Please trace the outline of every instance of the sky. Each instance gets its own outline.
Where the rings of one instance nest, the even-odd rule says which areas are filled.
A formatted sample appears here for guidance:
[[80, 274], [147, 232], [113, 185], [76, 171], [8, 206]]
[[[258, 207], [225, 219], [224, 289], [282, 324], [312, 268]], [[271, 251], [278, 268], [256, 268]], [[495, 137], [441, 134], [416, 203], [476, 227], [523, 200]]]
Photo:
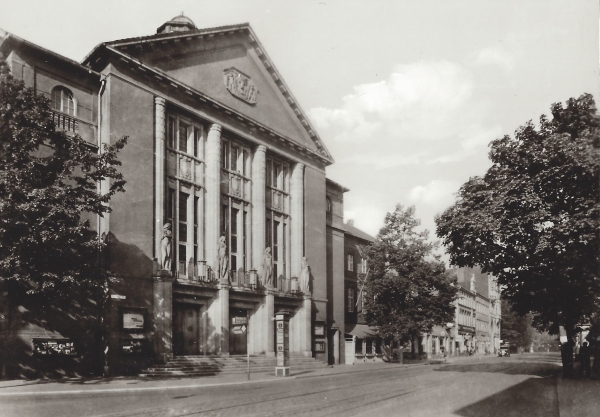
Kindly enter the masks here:
[[145, 0], [60, 1], [0, 0], [0, 28], [80, 62], [97, 43], [155, 33], [158, 26], [182, 12], [202, 28], [249, 22], [291, 90], [336, 161], [327, 170], [327, 176], [350, 189], [345, 195], [345, 220], [375, 236], [388, 213], [398, 204], [416, 207], [416, 216], [435, 239], [434, 216], [453, 204], [458, 187], [473, 176], [483, 175], [489, 167], [488, 144], [496, 138], [513, 134], [518, 127], [549, 112], [551, 104], [590, 92], [598, 102], [599, 83], [598, 0], [491, 1], [389, 0], [329, 0], [159, 1]]

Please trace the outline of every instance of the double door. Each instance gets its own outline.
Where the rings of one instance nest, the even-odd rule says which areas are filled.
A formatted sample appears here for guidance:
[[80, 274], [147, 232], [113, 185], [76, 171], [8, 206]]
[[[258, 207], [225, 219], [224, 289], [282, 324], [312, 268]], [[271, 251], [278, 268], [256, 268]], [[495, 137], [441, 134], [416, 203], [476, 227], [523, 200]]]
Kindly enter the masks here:
[[173, 350], [175, 355], [200, 355], [201, 333], [200, 306], [189, 304], [179, 304], [175, 306], [175, 311], [173, 327]]

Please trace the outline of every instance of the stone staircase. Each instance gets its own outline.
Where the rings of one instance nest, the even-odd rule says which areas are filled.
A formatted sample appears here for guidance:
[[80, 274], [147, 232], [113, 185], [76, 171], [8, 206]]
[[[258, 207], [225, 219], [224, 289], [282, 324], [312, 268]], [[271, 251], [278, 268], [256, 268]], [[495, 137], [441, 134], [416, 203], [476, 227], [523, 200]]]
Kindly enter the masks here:
[[[244, 355], [232, 355], [230, 356], [179, 356], [170, 360], [165, 364], [154, 365], [141, 372], [139, 376], [154, 377], [187, 376], [210, 376], [219, 375], [242, 374], [247, 372], [247, 357]], [[293, 372], [302, 371], [306, 371], [329, 367], [327, 364], [317, 361], [313, 358], [298, 354], [290, 353], [290, 366]], [[259, 356], [250, 356], [250, 373], [275, 373], [276, 357]]]

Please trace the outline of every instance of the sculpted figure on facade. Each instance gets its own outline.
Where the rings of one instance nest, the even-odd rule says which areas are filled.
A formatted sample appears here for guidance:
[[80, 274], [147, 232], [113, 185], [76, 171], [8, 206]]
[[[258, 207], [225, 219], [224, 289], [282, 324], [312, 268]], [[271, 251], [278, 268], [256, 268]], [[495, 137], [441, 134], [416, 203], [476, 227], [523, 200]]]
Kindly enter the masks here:
[[227, 278], [228, 266], [227, 247], [225, 241], [226, 240], [224, 236], [221, 236], [218, 243], [218, 267], [219, 279], [224, 282]]
[[261, 278], [264, 285], [268, 287], [272, 287], [272, 268], [273, 270], [272, 261], [271, 248], [267, 247], [264, 252], [262, 264], [262, 274]]
[[248, 88], [247, 95], [247, 101], [251, 103], [255, 103], [256, 101], [256, 88], [254, 85], [250, 85]]
[[301, 264], [301, 269], [300, 273], [299, 280], [300, 291], [306, 294], [310, 294], [310, 268], [307, 261], [307, 257], [302, 257]]
[[161, 239], [160, 250], [161, 248], [160, 260], [161, 268], [164, 270], [171, 270], [171, 258], [172, 242], [172, 238], [171, 223], [164, 223], [163, 230]]

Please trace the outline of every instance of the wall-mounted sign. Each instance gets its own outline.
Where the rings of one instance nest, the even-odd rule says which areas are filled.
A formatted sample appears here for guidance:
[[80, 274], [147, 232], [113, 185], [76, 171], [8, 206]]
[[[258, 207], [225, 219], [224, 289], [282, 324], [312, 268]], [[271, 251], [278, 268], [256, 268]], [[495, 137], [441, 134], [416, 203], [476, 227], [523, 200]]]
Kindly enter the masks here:
[[128, 355], [139, 354], [143, 353], [144, 346], [145, 340], [121, 340], [121, 349], [123, 354]]
[[315, 352], [325, 352], [325, 341], [315, 341]]
[[246, 324], [247, 322], [247, 317], [232, 317], [232, 323], [233, 325], [237, 325]]
[[32, 341], [33, 349], [33, 353], [37, 355], [54, 356], [76, 356], [77, 354], [74, 344], [70, 339], [47, 339], [34, 338]]
[[255, 104], [258, 91], [249, 77], [238, 70], [234, 68], [229, 68], [224, 71], [224, 83], [229, 92], [236, 97], [245, 101], [251, 104]]
[[126, 299], [126, 296], [117, 294], [111, 294], [111, 299], [117, 299], [122, 300]]
[[122, 326], [123, 330], [144, 330], [144, 316], [143, 312], [129, 311], [124, 311], [122, 314]]
[[324, 336], [325, 334], [325, 325], [323, 324], [315, 324], [314, 329], [314, 335], [317, 336]]

